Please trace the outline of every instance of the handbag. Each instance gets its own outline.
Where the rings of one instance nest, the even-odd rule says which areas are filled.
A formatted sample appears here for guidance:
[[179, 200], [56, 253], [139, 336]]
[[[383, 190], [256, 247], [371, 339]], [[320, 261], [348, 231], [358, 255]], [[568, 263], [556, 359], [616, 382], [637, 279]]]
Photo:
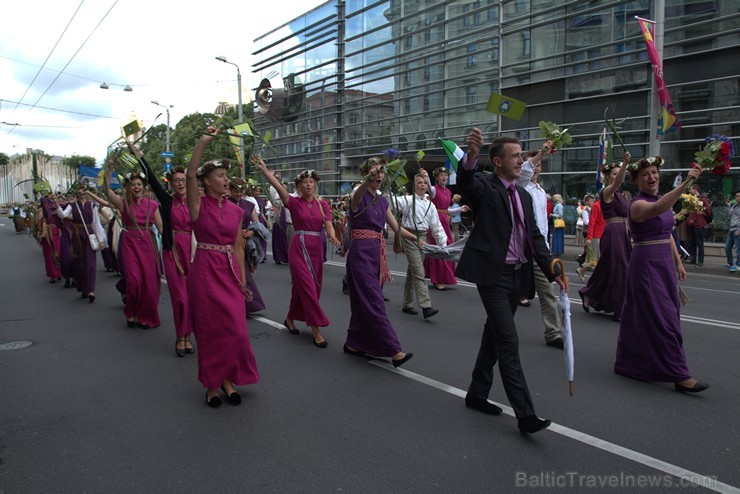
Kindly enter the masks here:
[[557, 228], [565, 228], [566, 225], [564, 220], [561, 218], [555, 218], [554, 221], [554, 227]]
[[100, 244], [96, 234], [88, 234], [89, 242], [91, 247], [93, 251], [96, 251], [100, 249]]

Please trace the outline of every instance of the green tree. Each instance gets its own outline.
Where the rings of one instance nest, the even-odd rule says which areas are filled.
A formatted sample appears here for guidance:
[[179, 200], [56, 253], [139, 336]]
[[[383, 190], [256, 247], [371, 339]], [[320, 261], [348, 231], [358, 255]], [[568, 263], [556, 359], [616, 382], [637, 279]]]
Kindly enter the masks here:
[[0, 166], [4, 166], [8, 164], [9, 164], [10, 160], [9, 156], [7, 154], [0, 152]]
[[91, 167], [95, 167], [97, 162], [95, 158], [91, 156], [81, 155], [73, 155], [69, 157], [65, 157], [62, 161], [62, 165], [75, 169], [80, 165]]

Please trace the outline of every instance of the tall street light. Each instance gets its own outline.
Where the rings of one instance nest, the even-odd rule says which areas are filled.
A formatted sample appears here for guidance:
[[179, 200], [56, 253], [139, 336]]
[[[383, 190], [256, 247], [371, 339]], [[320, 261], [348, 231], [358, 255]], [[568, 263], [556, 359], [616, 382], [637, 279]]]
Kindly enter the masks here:
[[[238, 101], [238, 117], [239, 123], [243, 123], [242, 95], [241, 80], [241, 76], [239, 66], [233, 62], [229, 62], [225, 56], [216, 56], [215, 59], [222, 62], [233, 65], [237, 68]], [[244, 143], [242, 138], [240, 148], [241, 175], [242, 179], [245, 179], [245, 168], [246, 170], [245, 156]]]
[[169, 105], [169, 106], [161, 104], [157, 101], [153, 100], [151, 103], [161, 107], [165, 108], [167, 116], [166, 140], [166, 152], [169, 153], [170, 151], [170, 115], [169, 108], [173, 108], [173, 105]]

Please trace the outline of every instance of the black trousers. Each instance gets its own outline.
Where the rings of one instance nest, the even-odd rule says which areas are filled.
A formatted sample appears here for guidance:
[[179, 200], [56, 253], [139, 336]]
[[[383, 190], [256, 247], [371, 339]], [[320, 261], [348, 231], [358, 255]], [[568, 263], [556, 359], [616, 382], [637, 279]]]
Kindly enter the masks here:
[[522, 282], [522, 270], [515, 270], [513, 265], [505, 265], [500, 277], [494, 285], [477, 287], [487, 315], [480, 348], [472, 375], [472, 380], [467, 394], [483, 399], [487, 399], [492, 386], [493, 368], [498, 362], [505, 393], [518, 419], [535, 414], [534, 408], [521, 365], [518, 349], [518, 337], [514, 321], [514, 315], [518, 306], [519, 295]]

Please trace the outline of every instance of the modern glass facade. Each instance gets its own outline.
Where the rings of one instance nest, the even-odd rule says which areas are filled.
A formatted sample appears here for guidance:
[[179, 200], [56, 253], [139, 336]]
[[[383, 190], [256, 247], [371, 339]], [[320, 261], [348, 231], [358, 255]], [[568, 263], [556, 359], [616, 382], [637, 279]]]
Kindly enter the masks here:
[[[336, 196], [357, 176], [357, 164], [387, 148], [396, 148], [413, 164], [417, 149], [426, 153], [422, 164], [434, 167], [446, 161], [437, 138], [443, 137], [461, 143], [472, 127], [481, 128], [487, 141], [501, 134], [519, 136], [525, 148], [542, 145], [538, 122], [547, 119], [570, 129], [574, 144], [550, 156], [542, 181], [549, 192], [577, 198], [594, 189], [596, 160], [606, 107], [625, 120], [622, 134], [633, 157], [648, 155], [651, 136], [651, 68], [635, 16], [651, 19], [664, 15], [664, 77], [683, 128], [660, 141], [660, 153], [667, 161], [663, 184], [667, 189], [678, 170], [686, 170], [704, 137], [715, 133], [738, 137], [740, 126], [740, 9], [735, 2], [715, 0], [603, 0], [581, 1], [549, 0], [333, 0], [256, 39], [258, 61], [252, 71], [259, 77], [295, 75], [305, 91], [305, 102], [290, 122], [269, 122], [256, 112], [255, 125], [260, 132], [270, 130], [287, 177], [304, 168], [318, 168], [322, 173], [321, 193]], [[486, 112], [486, 103], [492, 91], [529, 103], [520, 122]], [[725, 177], [707, 174], [700, 182], [708, 193], [727, 195], [740, 187], [736, 158], [733, 168]]]

